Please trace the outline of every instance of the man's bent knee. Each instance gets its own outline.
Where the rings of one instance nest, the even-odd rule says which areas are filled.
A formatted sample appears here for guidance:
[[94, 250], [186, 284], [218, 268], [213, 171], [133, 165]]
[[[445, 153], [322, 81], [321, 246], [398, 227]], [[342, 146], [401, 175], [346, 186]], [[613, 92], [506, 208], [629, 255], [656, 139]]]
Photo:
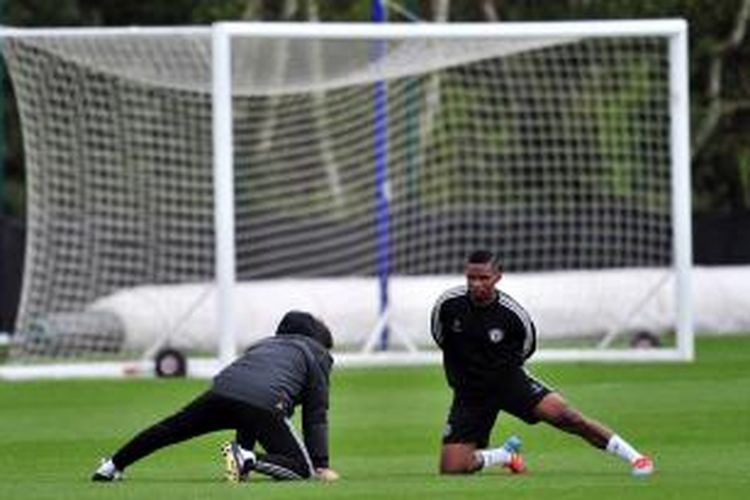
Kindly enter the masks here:
[[455, 443], [457, 444], [445, 444], [442, 449], [440, 464], [440, 474], [468, 474], [477, 471], [480, 467], [475, 453], [476, 447], [472, 444]]

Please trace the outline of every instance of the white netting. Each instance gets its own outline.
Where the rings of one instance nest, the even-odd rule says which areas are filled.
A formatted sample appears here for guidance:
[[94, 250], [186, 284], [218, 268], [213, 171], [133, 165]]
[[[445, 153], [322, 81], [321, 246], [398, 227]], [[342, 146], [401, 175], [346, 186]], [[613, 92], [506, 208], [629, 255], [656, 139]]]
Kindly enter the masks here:
[[[383, 258], [377, 252], [376, 164], [373, 96], [380, 81], [387, 86], [387, 179], [390, 274], [401, 276], [460, 275], [466, 252], [479, 247], [494, 249], [509, 272], [649, 268], [668, 269], [673, 262], [670, 178], [669, 49], [667, 37], [358, 40], [238, 38], [232, 40], [236, 270], [239, 281], [342, 277], [340, 293], [346, 295], [346, 278], [375, 276]], [[180, 344], [180, 333], [208, 323], [194, 314], [214, 298], [214, 206], [211, 129], [211, 36], [143, 33], [117, 36], [13, 37], [4, 48], [19, 105], [23, 127], [29, 189], [29, 226], [23, 296], [17, 330], [31, 339], [18, 354], [110, 355], [130, 346], [143, 332], [127, 332], [128, 317], [92, 312], [92, 305], [130, 288], [147, 287], [149, 308], [159, 310], [161, 336], [152, 341]], [[188, 285], [176, 303], [152, 293], [165, 285]], [[339, 324], [344, 343], [359, 343], [369, 332]], [[378, 291], [373, 285], [371, 303], [352, 305], [352, 318], [361, 307], [377, 314]], [[206, 338], [181, 343], [208, 349], [216, 332], [206, 325]], [[289, 301], [268, 293], [269, 309]], [[411, 323], [426, 322], [428, 311], [415, 311]], [[598, 326], [580, 334], [607, 334]], [[603, 284], [597, 299], [610, 301]]]

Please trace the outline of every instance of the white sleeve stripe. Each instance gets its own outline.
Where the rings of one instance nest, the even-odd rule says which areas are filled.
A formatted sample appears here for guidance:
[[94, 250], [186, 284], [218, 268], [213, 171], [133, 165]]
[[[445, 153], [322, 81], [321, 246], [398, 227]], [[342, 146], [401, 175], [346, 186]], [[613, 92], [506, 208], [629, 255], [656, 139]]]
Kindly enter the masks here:
[[442, 325], [439, 320], [440, 311], [444, 302], [452, 298], [466, 294], [467, 289], [466, 285], [461, 285], [449, 289], [442, 294], [437, 300], [433, 308], [431, 315], [431, 333], [436, 343], [440, 346], [442, 343], [444, 336], [442, 329]]
[[499, 292], [499, 300], [502, 305], [514, 312], [523, 324], [526, 333], [523, 348], [524, 356], [527, 356], [533, 345], [535, 338], [535, 330], [530, 316], [526, 310], [509, 295], [503, 292]]
[[290, 432], [294, 438], [298, 445], [301, 453], [303, 457], [310, 472], [312, 478], [315, 474], [315, 470], [311, 459], [307, 449], [303, 441], [298, 434], [294, 426], [289, 418], [285, 418], [284, 420]]

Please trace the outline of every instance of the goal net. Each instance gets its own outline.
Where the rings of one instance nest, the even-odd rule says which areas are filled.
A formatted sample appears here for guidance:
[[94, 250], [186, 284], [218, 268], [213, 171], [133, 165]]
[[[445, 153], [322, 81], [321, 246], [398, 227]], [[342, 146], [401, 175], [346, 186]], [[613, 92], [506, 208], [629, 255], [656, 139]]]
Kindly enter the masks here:
[[[207, 28], [63, 30], [4, 30], [4, 49], [22, 121], [28, 188], [28, 238], [21, 306], [10, 352], [14, 361], [35, 365], [55, 362], [147, 359], [164, 345], [224, 362], [255, 339], [270, 334], [286, 309], [309, 309], [333, 327], [340, 355], [365, 351], [365, 359], [397, 360], [399, 352], [412, 359], [434, 352], [428, 329], [429, 308], [445, 288], [462, 284], [463, 261], [472, 249], [495, 250], [506, 272], [500, 286], [528, 307], [538, 326], [541, 356], [581, 359], [688, 359], [693, 355], [689, 285], [690, 243], [685, 24], [679, 20], [630, 22], [472, 25], [220, 24]], [[632, 349], [634, 334], [651, 333], [661, 348]]]

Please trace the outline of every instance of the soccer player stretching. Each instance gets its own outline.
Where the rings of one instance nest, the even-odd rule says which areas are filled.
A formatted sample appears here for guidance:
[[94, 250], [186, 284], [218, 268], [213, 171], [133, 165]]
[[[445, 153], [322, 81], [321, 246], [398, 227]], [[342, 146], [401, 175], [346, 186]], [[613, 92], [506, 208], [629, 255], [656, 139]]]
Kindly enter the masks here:
[[[228, 480], [243, 481], [252, 469], [278, 479], [300, 479], [317, 478], [328, 481], [338, 479], [338, 474], [328, 467], [328, 445], [327, 418], [329, 387], [329, 375], [333, 360], [328, 352], [333, 344], [331, 334], [325, 325], [308, 313], [293, 311], [286, 314], [277, 328], [276, 335], [253, 344], [245, 353], [216, 376], [211, 387], [178, 412], [141, 432], [122, 447], [109, 459], [105, 459], [91, 478], [95, 481], [109, 481], [120, 479], [125, 468], [142, 458], [163, 447], [214, 431], [233, 429], [237, 431], [237, 441], [225, 444], [222, 449]], [[290, 421], [293, 410], [299, 403], [302, 407], [303, 441], [299, 439]], [[253, 451], [256, 441], [263, 446], [265, 453], [256, 455]]]
[[472, 473], [493, 465], [503, 465], [516, 474], [527, 470], [520, 452], [520, 441], [515, 435], [498, 448], [487, 448], [490, 434], [500, 409], [530, 424], [544, 421], [563, 431], [578, 435], [594, 446], [607, 451], [627, 461], [634, 475], [650, 475], [654, 468], [652, 460], [639, 452], [619, 436], [600, 423], [587, 417], [569, 405], [562, 396], [528, 374], [523, 365], [536, 349], [536, 333], [534, 324], [526, 311], [509, 295], [495, 288], [503, 274], [491, 251], [475, 251], [468, 257], [465, 267], [466, 285], [446, 290], [437, 301], [431, 314], [431, 330], [434, 339], [443, 352], [443, 362], [447, 380], [454, 394], [443, 439], [439, 472], [446, 474]]

